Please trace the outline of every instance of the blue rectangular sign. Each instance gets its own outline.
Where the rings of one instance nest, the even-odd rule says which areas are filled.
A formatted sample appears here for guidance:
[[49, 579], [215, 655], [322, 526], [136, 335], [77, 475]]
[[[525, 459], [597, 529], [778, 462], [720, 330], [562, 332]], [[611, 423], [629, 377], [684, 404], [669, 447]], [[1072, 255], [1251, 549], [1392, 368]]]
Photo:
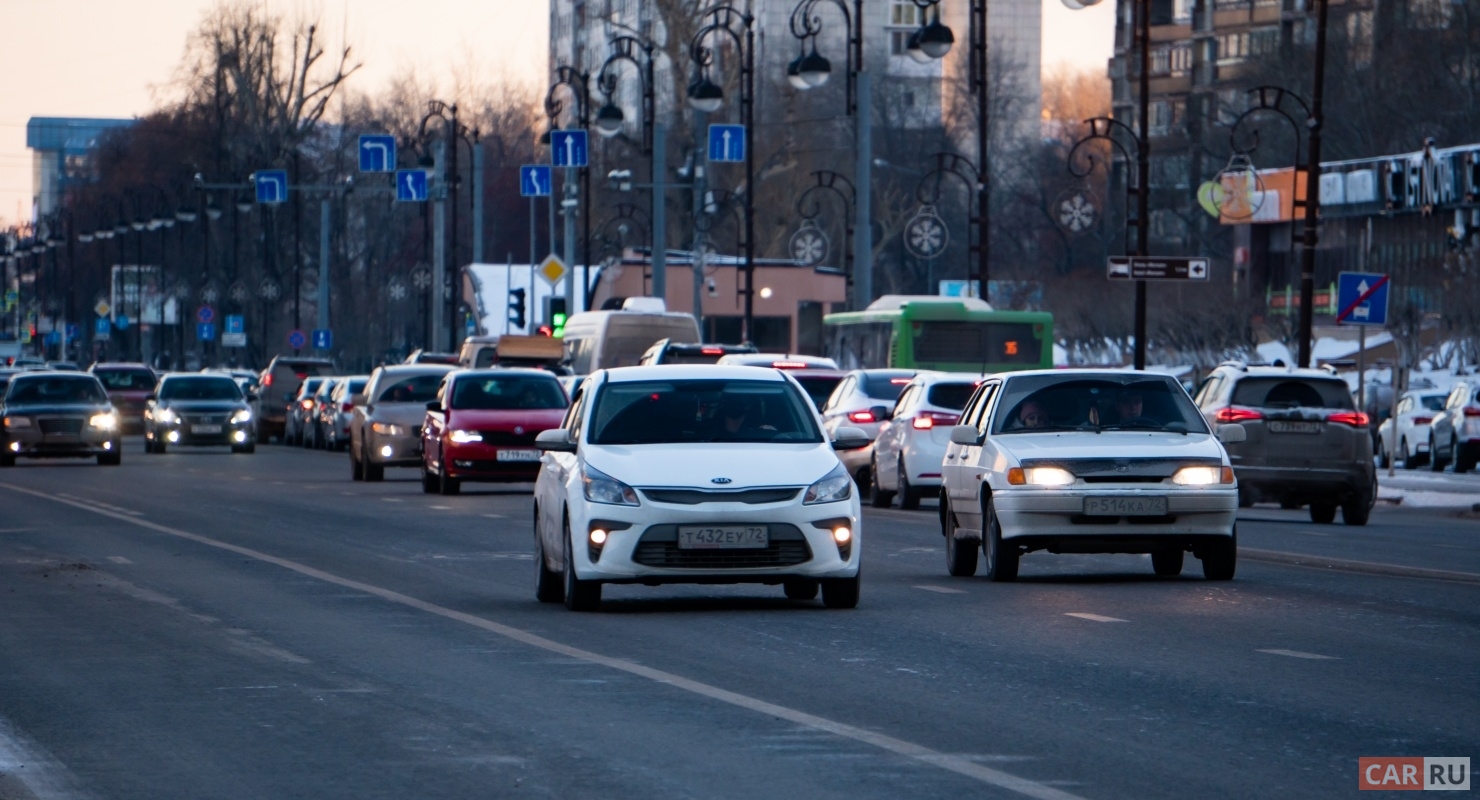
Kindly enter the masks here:
[[216, 337], [216, 327], [214, 323], [197, 323], [197, 340], [204, 342], [214, 341]]
[[394, 135], [384, 134], [361, 134], [358, 140], [359, 168], [360, 172], [377, 173], [393, 172], [396, 162], [396, 144]]
[[313, 348], [319, 350], [328, 350], [332, 349], [332, 331], [329, 329], [316, 329], [312, 331], [312, 340]]
[[225, 319], [225, 327], [224, 332], [228, 334], [241, 334], [245, 333], [244, 320], [244, 315], [227, 315]]
[[713, 124], [709, 126], [708, 147], [708, 157], [711, 162], [743, 162], [746, 157], [746, 130], [743, 125], [721, 124]]
[[522, 165], [520, 169], [520, 188], [521, 196], [530, 197], [541, 197], [551, 195], [552, 169], [549, 165]]
[[1381, 326], [1386, 324], [1390, 285], [1389, 276], [1384, 274], [1341, 272], [1338, 277], [1337, 298], [1337, 323], [1344, 324]]
[[406, 202], [425, 202], [428, 198], [428, 176], [426, 170], [414, 169], [396, 170], [396, 200]]
[[557, 167], [588, 167], [588, 150], [587, 131], [579, 129], [570, 130], [556, 130], [551, 132], [551, 148], [552, 164]]
[[106, 340], [111, 338], [111, 326], [107, 317], [99, 317], [95, 322], [95, 327], [94, 338], [98, 340]]
[[256, 191], [256, 202], [264, 204], [282, 203], [288, 199], [288, 180], [286, 170], [259, 170], [253, 175]]

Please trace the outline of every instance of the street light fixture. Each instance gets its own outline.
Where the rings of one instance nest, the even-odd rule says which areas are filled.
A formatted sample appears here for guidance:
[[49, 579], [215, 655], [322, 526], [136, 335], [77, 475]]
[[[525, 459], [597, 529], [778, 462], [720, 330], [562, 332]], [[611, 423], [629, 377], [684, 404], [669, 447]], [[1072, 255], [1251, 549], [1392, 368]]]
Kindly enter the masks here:
[[722, 88], [704, 77], [691, 84], [688, 90], [688, 102], [693, 109], [707, 114], [718, 111], [722, 106], [724, 97]]

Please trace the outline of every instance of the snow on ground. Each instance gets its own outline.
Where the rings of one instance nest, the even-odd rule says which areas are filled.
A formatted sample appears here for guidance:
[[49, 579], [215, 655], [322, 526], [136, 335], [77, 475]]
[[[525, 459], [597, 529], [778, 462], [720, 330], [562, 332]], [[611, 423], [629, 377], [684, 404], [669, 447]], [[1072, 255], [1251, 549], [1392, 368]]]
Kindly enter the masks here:
[[1378, 497], [1380, 501], [1398, 502], [1401, 506], [1424, 508], [1473, 508], [1480, 505], [1480, 494], [1465, 494], [1449, 492], [1414, 490], [1382, 486], [1380, 477]]

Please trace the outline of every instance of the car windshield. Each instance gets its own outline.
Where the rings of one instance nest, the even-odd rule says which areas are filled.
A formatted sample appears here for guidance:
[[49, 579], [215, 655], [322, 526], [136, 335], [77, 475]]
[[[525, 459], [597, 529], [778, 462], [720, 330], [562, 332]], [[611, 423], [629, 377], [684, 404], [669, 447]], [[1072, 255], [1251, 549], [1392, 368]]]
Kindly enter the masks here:
[[1423, 408], [1432, 411], [1442, 411], [1448, 396], [1441, 394], [1436, 395], [1426, 395], [1419, 398]]
[[455, 410], [513, 410], [532, 409], [537, 410], [564, 409], [567, 404], [565, 396], [557, 381], [552, 378], [525, 376], [474, 376], [462, 376], [455, 381], [451, 407]]
[[227, 377], [187, 377], [173, 378], [163, 380], [159, 392], [159, 400], [164, 401], [229, 401], [242, 399], [241, 391], [235, 381]]
[[108, 402], [107, 397], [97, 381], [86, 377], [48, 378], [23, 378], [14, 380], [8, 388], [5, 400], [7, 404], [15, 405], [26, 404], [81, 404], [85, 403], [100, 404]]
[[443, 372], [409, 377], [397, 381], [393, 379], [387, 382], [387, 386], [379, 393], [378, 402], [387, 403], [424, 403], [435, 398], [439, 386], [443, 377]]
[[1129, 430], [1186, 433], [1208, 433], [1208, 427], [1183, 388], [1170, 378], [1140, 375], [1104, 376], [1038, 375], [1008, 379], [993, 424], [992, 433], [1025, 433], [1072, 430], [1103, 431]]
[[820, 443], [822, 439], [806, 400], [790, 384], [777, 380], [688, 380], [619, 382], [603, 385], [593, 412], [590, 443], [607, 445], [721, 442], [761, 442]]
[[878, 371], [863, 374], [860, 383], [864, 392], [870, 399], [883, 400], [891, 402], [896, 401], [915, 373], [908, 371]]
[[300, 397], [313, 397], [326, 380], [322, 378], [310, 378], [303, 383], [300, 387], [299, 392]]
[[156, 378], [150, 371], [139, 369], [100, 369], [93, 372], [94, 376], [99, 379], [107, 390], [114, 391], [145, 391], [154, 390], [156, 383]]
[[1300, 407], [1353, 409], [1355, 407], [1346, 383], [1339, 379], [1272, 376], [1244, 377], [1235, 387], [1230, 401], [1233, 405], [1263, 408], [1296, 408]]

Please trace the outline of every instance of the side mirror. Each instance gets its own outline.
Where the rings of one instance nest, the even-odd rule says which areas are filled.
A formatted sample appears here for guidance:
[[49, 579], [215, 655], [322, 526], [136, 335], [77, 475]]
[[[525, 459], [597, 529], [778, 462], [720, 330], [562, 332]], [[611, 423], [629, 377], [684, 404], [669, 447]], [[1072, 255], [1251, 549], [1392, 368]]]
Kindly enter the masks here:
[[568, 431], [562, 428], [544, 430], [538, 434], [534, 443], [536, 448], [543, 451], [556, 452], [576, 452], [576, 443], [571, 439]]
[[832, 444], [833, 450], [854, 450], [866, 447], [872, 442], [865, 432], [858, 428], [850, 426], [841, 426], [835, 432]]
[[893, 415], [892, 410], [888, 407], [880, 405], [881, 406], [874, 406], [869, 409], [874, 419], [881, 422], [891, 419]]
[[957, 425], [952, 427], [950, 434], [950, 443], [971, 446], [981, 445], [982, 437], [980, 433], [974, 426], [966, 425]]
[[425, 406], [428, 411], [441, 411], [441, 406], [440, 401], [434, 399], [426, 402]]
[[1243, 425], [1234, 423], [1236, 424], [1224, 424], [1217, 427], [1216, 435], [1219, 441], [1226, 445], [1231, 444], [1241, 443], [1247, 440], [1247, 432]]

